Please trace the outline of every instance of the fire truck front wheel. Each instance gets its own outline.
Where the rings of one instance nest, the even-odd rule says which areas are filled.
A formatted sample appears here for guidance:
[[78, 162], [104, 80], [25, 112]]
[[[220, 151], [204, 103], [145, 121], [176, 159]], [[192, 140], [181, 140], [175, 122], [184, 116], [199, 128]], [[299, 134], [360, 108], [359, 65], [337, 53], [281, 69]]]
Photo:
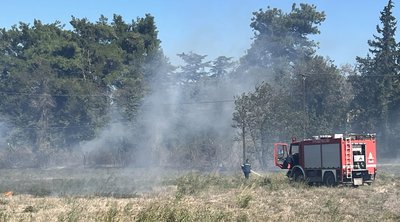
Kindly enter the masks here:
[[297, 169], [294, 171], [294, 179], [296, 182], [300, 182], [304, 181], [304, 175], [301, 170]]

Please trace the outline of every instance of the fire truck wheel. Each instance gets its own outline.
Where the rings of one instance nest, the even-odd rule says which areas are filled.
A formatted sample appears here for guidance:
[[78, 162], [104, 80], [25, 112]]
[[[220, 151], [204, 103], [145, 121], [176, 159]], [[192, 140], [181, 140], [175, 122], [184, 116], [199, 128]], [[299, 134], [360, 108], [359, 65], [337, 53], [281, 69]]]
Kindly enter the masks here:
[[326, 172], [324, 175], [324, 180], [323, 180], [325, 185], [328, 187], [331, 187], [336, 185], [336, 182], [334, 176], [332, 172]]
[[299, 170], [296, 170], [294, 173], [294, 178], [296, 182], [300, 182], [304, 181], [304, 177], [303, 173]]

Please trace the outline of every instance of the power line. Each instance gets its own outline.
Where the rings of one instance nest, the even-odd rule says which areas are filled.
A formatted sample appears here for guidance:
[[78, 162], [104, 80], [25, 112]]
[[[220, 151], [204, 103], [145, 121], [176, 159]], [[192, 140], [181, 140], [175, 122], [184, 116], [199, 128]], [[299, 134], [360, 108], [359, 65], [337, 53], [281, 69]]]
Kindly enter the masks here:
[[13, 91], [0, 91], [0, 94], [10, 95], [27, 96], [31, 96], [38, 97], [46, 95], [54, 97], [85, 97], [83, 96], [90, 97], [110, 97], [110, 95], [100, 94], [58, 94], [40, 93], [21, 92]]
[[[27, 96], [36, 96], [40, 97], [45, 95], [55, 97], [78, 97], [76, 96], [85, 97], [112, 97], [111, 95], [91, 94], [56, 94], [40, 93], [42, 94], [36, 93], [21, 92], [13, 91], [0, 91], [0, 94], [10, 95]], [[188, 102], [168, 103], [162, 103], [159, 105], [181, 105], [200, 104], [204, 104], [223, 103], [227, 103], [236, 101], [232, 99], [227, 99], [225, 100], [218, 100], [204, 101]], [[156, 106], [153, 104], [142, 104], [142, 106]]]
[[36, 130], [42, 130], [57, 129], [61, 129], [78, 128], [83, 128], [94, 127], [97, 125], [74, 125], [70, 126], [56, 126], [40, 127], [12, 127], [17, 129]]
[[[100, 125], [92, 124], [86, 124], [84, 125], [70, 125], [66, 126], [56, 125], [52, 125], [45, 127], [32, 126], [28, 127], [10, 127], [13, 128], [27, 130], [44, 130], [63, 129], [69, 129], [73, 128], [78, 129], [85, 129], [91, 127], [97, 127]], [[231, 103], [235, 101], [236, 100], [230, 99], [232, 100], [224, 100], [204, 101], [192, 102], [172, 103], [162, 103], [157, 105], [159, 105], [163, 106], [182, 105], [187, 105], [208, 104], [227, 103]], [[123, 121], [117, 122], [119, 121], [115, 121], [113, 122], [107, 122], [107, 124], [123, 123]], [[155, 104], [143, 104], [145, 105], [140, 105], [143, 106], [158, 106]]]
[[[230, 100], [220, 100], [204, 101], [190, 102], [186, 102], [170, 103], [161, 103], [158, 105], [189, 105], [204, 104], [208, 104], [225, 103], [230, 103], [236, 101], [232, 99], [228, 99]], [[143, 104], [143, 106], [155, 106], [157, 105], [151, 104]]]

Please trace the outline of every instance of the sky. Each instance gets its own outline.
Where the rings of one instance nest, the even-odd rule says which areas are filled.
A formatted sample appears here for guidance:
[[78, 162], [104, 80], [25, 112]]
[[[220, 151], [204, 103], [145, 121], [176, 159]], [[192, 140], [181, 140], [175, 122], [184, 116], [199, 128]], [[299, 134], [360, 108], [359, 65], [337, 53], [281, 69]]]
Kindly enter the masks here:
[[[164, 54], [168, 57], [174, 66], [182, 62], [176, 54], [184, 52], [192, 52], [202, 55], [207, 55], [207, 60], [212, 60], [219, 56], [227, 56], [237, 59], [244, 55], [250, 47], [254, 34], [250, 27], [252, 13], [261, 9], [265, 10], [268, 6], [281, 9], [285, 12], [289, 12], [293, 3], [306, 3], [316, 5], [318, 11], [325, 11], [326, 19], [320, 27], [321, 34], [311, 38], [319, 43], [318, 54], [331, 59], [338, 66], [345, 64], [354, 64], [356, 56], [366, 57], [368, 50], [367, 41], [377, 34], [376, 27], [379, 23], [379, 16], [387, 2], [386, 0], [305, 0], [301, 1], [271, 0], [138, 0], [40, 0], [35, 1], [29, 0], [2, 0], [0, 4], [1, 11], [0, 16], [0, 27], [8, 29], [12, 26], [21, 22], [33, 24], [34, 19], [40, 20], [44, 23], [51, 23], [59, 20], [68, 30], [71, 17], [86, 18], [93, 22], [97, 21], [101, 14], [111, 19], [114, 14], [121, 15], [126, 22], [130, 22], [148, 13], [154, 16], [159, 33], [159, 37]], [[399, 18], [400, 7], [399, 2], [395, 2], [394, 15]]]

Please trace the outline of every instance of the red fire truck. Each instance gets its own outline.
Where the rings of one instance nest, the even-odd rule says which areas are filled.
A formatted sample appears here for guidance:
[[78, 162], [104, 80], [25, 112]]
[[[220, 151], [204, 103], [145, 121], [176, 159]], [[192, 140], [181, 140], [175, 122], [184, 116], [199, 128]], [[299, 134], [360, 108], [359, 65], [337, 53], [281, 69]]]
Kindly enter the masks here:
[[275, 165], [283, 169], [288, 169], [287, 176], [296, 181], [306, 181], [311, 184], [314, 183], [323, 183], [327, 186], [333, 186], [337, 184], [352, 184], [356, 186], [361, 185], [365, 183], [369, 184], [373, 182], [377, 172], [376, 168], [377, 164], [376, 155], [376, 143], [375, 134], [349, 134], [344, 136], [343, 134], [328, 135], [316, 136], [311, 139], [307, 139], [300, 141], [293, 139], [291, 144], [279, 143], [274, 143], [274, 155]]

